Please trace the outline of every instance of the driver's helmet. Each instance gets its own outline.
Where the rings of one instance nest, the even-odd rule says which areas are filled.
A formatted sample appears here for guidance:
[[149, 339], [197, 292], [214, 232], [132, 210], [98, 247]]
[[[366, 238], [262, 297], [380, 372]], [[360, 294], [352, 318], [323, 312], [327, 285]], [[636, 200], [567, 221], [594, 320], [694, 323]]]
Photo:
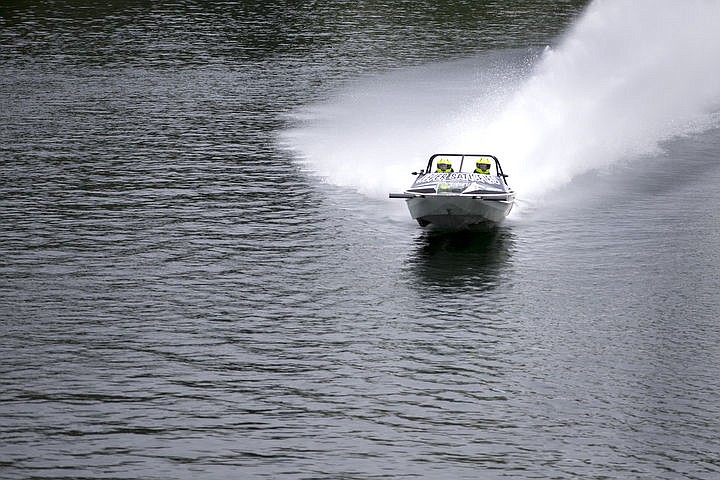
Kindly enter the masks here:
[[447, 159], [442, 158], [437, 161], [437, 168], [444, 171], [449, 170], [452, 168], [452, 163]]
[[478, 159], [476, 163], [476, 167], [478, 170], [482, 170], [484, 172], [489, 171], [491, 164], [490, 160], [486, 158], [480, 158], [482, 159]]

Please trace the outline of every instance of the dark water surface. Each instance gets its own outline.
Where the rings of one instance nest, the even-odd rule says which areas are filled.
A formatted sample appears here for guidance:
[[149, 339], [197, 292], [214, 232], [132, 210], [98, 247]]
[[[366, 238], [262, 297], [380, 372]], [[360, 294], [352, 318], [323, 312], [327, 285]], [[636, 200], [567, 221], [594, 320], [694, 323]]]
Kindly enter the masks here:
[[541, 47], [556, 40], [580, 12], [585, 2], [405, 2], [352, 2], [339, 0], [321, 4], [249, 2], [200, 3], [108, 2], [101, 7], [79, 2], [7, 2], [0, 6], [0, 349], [0, 478], [216, 479], [237, 478], [720, 478], [720, 295], [719, 135], [716, 130], [668, 143], [669, 157], [682, 160], [683, 169], [671, 168], [668, 159], [645, 158], [618, 168], [624, 178], [590, 174], [572, 181], [565, 200], [553, 199], [486, 235], [425, 233], [391, 202], [324, 183], [303, 170], [276, 140], [295, 108], [328, 98], [336, 88], [359, 76], [497, 51]]

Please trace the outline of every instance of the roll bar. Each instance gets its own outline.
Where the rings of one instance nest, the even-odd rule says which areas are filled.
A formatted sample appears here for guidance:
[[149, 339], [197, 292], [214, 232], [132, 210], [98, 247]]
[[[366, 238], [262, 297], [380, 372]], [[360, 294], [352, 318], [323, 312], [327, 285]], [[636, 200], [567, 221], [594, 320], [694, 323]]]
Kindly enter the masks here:
[[504, 173], [497, 157], [490, 154], [443, 154], [439, 153], [431, 156], [428, 161], [426, 169], [419, 172], [412, 172], [416, 175], [418, 174], [431, 173], [433, 163], [437, 157], [447, 157], [453, 159], [460, 158], [460, 164], [457, 171], [462, 171], [463, 165], [466, 157], [484, 157], [493, 159], [495, 164], [498, 176], [502, 177], [507, 185], [506, 179], [508, 175]]

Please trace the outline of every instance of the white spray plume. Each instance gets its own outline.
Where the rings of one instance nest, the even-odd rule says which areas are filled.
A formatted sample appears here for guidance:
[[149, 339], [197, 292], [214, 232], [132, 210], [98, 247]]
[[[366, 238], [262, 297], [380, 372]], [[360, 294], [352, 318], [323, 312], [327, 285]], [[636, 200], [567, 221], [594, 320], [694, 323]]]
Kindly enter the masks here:
[[520, 198], [533, 199], [585, 172], [638, 156], [657, 154], [663, 141], [675, 136], [698, 132], [717, 125], [720, 94], [720, 0], [596, 0], [591, 4], [555, 48], [546, 48], [530, 75], [516, 52], [488, 54], [471, 59], [399, 71], [354, 83], [335, 98], [302, 111], [300, 124], [282, 135], [282, 144], [294, 151], [308, 169], [324, 177], [327, 182], [352, 187], [368, 195], [387, 198], [387, 192], [401, 190], [411, 182], [410, 171], [421, 168], [433, 152], [494, 153], [502, 160], [503, 166]]
[[513, 173], [513, 185], [526, 198], [541, 195], [560, 180], [569, 180], [574, 176], [596, 168], [602, 168], [623, 159], [658, 153], [661, 142], [674, 136], [701, 131], [716, 124], [720, 95], [720, 2], [700, 0], [595, 0], [556, 49], [547, 49], [533, 76], [525, 82], [496, 120], [479, 131], [467, 132], [466, 136], [498, 153], [507, 163], [506, 170]]
[[468, 132], [470, 119], [491, 117], [486, 111], [479, 117], [472, 113], [480, 101], [484, 109], [499, 108], [503, 98], [516, 84], [527, 65], [508, 65], [506, 54], [491, 54], [475, 58], [434, 64], [394, 71], [380, 76], [358, 79], [326, 102], [307, 106], [292, 116], [297, 126], [281, 133], [280, 140], [282, 146], [292, 151], [305, 169], [332, 184], [352, 187], [369, 196], [387, 198], [388, 191], [398, 191], [407, 187], [412, 179], [409, 172], [424, 168], [429, 157], [438, 152], [457, 152], [457, 133]]

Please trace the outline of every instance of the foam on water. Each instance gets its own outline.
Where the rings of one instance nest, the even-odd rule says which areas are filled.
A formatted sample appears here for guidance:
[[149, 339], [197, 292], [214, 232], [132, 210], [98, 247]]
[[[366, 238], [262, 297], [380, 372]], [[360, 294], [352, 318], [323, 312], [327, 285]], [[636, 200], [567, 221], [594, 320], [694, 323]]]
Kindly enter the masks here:
[[439, 151], [496, 153], [502, 162], [521, 198], [534, 199], [583, 173], [634, 158], [661, 153], [662, 142], [677, 136], [696, 133], [718, 125], [720, 100], [720, 2], [701, 0], [598, 0], [592, 3], [559, 43], [534, 57], [526, 52], [499, 52], [461, 61], [409, 69], [355, 82], [327, 103], [307, 108], [298, 127], [284, 133], [283, 140], [312, 171], [320, 173], [329, 183], [354, 187], [365, 194], [383, 196], [389, 191], [402, 189], [410, 181], [409, 171], [422, 167], [428, 155]]

